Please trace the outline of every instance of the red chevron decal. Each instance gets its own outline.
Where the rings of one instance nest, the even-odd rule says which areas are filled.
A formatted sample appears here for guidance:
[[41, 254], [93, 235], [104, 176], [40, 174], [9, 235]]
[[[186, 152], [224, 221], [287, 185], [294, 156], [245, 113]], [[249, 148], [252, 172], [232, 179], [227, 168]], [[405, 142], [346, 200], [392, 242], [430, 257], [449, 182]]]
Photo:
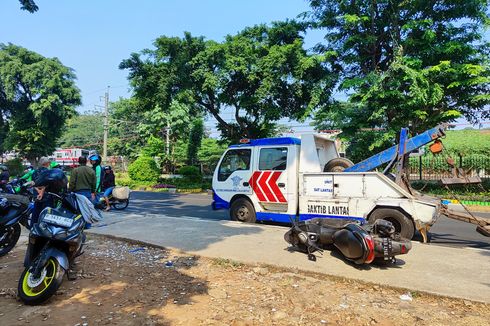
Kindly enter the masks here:
[[274, 172], [268, 183], [272, 191], [276, 197], [278, 202], [284, 203], [287, 202], [281, 191], [276, 183], [282, 172], [276, 172], [278, 171]]
[[261, 175], [261, 172], [259, 171], [255, 171], [251, 177], [249, 181], [249, 182], [259, 201], [267, 201], [266, 197], [264, 195], [260, 189], [257, 184], [257, 182]]
[[258, 185], [261, 189], [267, 198], [269, 202], [276, 202], [276, 200], [271, 190], [268, 185], [268, 179], [272, 172], [270, 171], [266, 171], [264, 172], [263, 172], [259, 180], [258, 181]]
[[282, 172], [274, 171], [255, 171], [249, 180], [249, 184], [257, 196], [258, 200], [262, 202], [275, 202], [286, 203], [287, 201], [276, 183]]

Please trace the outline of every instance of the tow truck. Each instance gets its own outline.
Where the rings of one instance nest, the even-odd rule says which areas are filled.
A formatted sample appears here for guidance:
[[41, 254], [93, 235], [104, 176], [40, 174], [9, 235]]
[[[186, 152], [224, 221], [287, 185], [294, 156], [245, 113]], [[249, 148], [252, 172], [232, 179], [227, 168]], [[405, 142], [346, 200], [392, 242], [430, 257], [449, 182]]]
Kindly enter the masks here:
[[[471, 212], [463, 214], [452, 210], [439, 199], [424, 195], [412, 189], [408, 181], [407, 170], [409, 153], [432, 142], [429, 148], [434, 154], [442, 150], [440, 139], [445, 135], [446, 125], [439, 125], [409, 139], [408, 128], [401, 128], [399, 143], [356, 164], [339, 155], [334, 139], [325, 134], [303, 134], [301, 138], [285, 137], [248, 140], [244, 140], [239, 144], [230, 146], [221, 158], [213, 176], [213, 209], [229, 209], [231, 220], [253, 223], [257, 221], [288, 223], [294, 220], [304, 220], [314, 218], [342, 219], [346, 222], [371, 223], [379, 219], [389, 220], [404, 239], [411, 239], [417, 230], [421, 233], [424, 242], [427, 242], [427, 232], [441, 215], [475, 224], [478, 232], [490, 237], [490, 220], [474, 216]], [[479, 178], [456, 175], [452, 178], [446, 179], [446, 184], [457, 183], [477, 183]], [[384, 167], [383, 171], [372, 171]]]

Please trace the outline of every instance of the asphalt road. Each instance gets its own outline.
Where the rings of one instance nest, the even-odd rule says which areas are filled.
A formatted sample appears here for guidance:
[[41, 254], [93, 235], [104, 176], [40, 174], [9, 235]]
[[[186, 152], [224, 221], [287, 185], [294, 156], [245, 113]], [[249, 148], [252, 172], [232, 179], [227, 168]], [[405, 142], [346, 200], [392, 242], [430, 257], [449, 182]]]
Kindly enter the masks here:
[[[136, 214], [140, 213], [153, 214], [164, 214], [168, 216], [179, 217], [187, 217], [217, 220], [229, 220], [228, 210], [223, 210], [213, 211], [210, 204], [212, 200], [211, 196], [203, 194], [176, 194], [144, 192], [132, 192], [129, 207], [125, 210], [119, 212], [122, 214]], [[475, 225], [441, 217], [431, 229], [431, 244], [460, 247], [472, 247], [490, 250], [490, 238], [483, 236], [475, 231], [476, 227]], [[477, 215], [485, 217], [490, 217], [490, 213], [478, 213]]]

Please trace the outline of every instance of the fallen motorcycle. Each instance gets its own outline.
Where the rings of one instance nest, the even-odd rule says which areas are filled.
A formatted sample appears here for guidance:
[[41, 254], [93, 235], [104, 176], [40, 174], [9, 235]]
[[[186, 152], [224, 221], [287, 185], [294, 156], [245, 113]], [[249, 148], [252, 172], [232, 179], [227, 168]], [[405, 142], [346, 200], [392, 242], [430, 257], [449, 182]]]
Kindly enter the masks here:
[[304, 221], [292, 221], [292, 227], [284, 236], [285, 240], [296, 249], [308, 254], [308, 259], [315, 261], [316, 259], [314, 252], [318, 252], [322, 253], [325, 248], [333, 246], [339, 250], [346, 259], [360, 265], [363, 264], [369, 264], [374, 261], [380, 263], [393, 263], [396, 261], [395, 256], [409, 253], [412, 246], [410, 240], [400, 238], [391, 222], [384, 220], [378, 220], [373, 224], [367, 224], [362, 226], [354, 222], [347, 223], [343, 220], [335, 219], [315, 218]]

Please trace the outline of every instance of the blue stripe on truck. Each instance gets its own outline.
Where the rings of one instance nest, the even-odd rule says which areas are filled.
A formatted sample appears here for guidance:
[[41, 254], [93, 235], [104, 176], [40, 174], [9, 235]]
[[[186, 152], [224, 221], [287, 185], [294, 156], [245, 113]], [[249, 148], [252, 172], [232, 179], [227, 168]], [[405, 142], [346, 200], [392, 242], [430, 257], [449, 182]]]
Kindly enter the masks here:
[[[283, 214], [279, 213], [274, 213], [256, 212], [256, 219], [259, 221], [267, 221], [285, 223], [291, 223], [291, 219], [296, 220], [296, 215]], [[299, 219], [301, 221], [310, 219], [315, 218], [325, 218], [340, 219], [344, 219], [348, 221], [365, 222], [367, 221], [363, 217], [345, 216], [322, 215], [318, 214], [300, 214]]]

